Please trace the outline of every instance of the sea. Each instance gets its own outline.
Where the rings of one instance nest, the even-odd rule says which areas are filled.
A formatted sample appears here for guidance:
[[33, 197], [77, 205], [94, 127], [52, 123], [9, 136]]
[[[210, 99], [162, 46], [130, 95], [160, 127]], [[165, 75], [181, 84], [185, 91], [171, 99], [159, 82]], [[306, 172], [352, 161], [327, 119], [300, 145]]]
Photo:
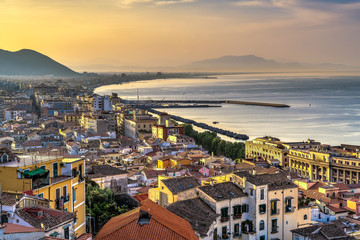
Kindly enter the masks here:
[[[246, 74], [213, 76], [217, 78], [160, 79], [132, 82], [116, 85], [107, 85], [96, 88], [94, 92], [101, 95], [116, 93], [123, 99], [134, 100], [139, 96], [140, 100], [231, 100], [263, 102], [287, 104], [291, 108], [281, 108], [258, 106], [223, 104], [217, 108], [180, 108], [162, 109], [166, 112], [235, 132], [249, 135], [250, 139], [266, 136], [276, 137], [283, 141], [305, 141], [310, 138], [325, 144], [336, 145], [345, 144], [360, 145], [360, 75], [346, 75], [302, 74], [279, 73], [277, 74]], [[213, 122], [219, 122], [216, 126]]]

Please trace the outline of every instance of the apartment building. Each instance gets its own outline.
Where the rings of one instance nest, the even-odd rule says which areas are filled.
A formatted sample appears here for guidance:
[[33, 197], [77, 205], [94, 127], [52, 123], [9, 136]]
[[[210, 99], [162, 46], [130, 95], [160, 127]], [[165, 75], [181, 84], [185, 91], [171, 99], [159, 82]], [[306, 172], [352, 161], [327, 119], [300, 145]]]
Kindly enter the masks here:
[[79, 236], [85, 232], [85, 184], [84, 180], [85, 162], [83, 158], [64, 158], [59, 156], [43, 155], [24, 155], [2, 154], [0, 165], [0, 181], [3, 190], [24, 193], [36, 196], [50, 200], [50, 207], [53, 209], [64, 210], [71, 212], [76, 213], [76, 218], [74, 224], [74, 232], [75, 236]]
[[[310, 223], [311, 209], [307, 206], [299, 208], [298, 203], [298, 186], [287, 179], [287, 173], [253, 175], [248, 172], [243, 171], [215, 177], [204, 183], [208, 185], [226, 182], [232, 182], [242, 189], [247, 196], [246, 204], [249, 205], [241, 211], [248, 211], [245, 219], [242, 219], [240, 233], [243, 239], [256, 239], [260, 240], [281, 239], [292, 239], [291, 230], [301, 226], [305, 226]], [[232, 228], [228, 239], [234, 239], [237, 234]]]

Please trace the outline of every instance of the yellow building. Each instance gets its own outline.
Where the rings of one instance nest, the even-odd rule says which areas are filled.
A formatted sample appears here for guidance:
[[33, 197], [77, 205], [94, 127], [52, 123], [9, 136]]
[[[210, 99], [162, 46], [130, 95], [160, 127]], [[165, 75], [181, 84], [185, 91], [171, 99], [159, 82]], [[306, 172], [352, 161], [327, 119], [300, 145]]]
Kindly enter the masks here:
[[162, 206], [166, 206], [170, 204], [175, 202], [192, 198], [196, 195], [196, 187], [201, 186], [194, 177], [174, 177], [174, 178], [162, 176], [158, 176], [158, 188], [149, 189], [149, 199], [157, 203]]
[[165, 169], [169, 167], [172, 168], [180, 168], [183, 166], [195, 166], [195, 161], [190, 159], [182, 158], [176, 159], [178, 158], [164, 157], [166, 158], [162, 158], [158, 159], [158, 168], [161, 169]]
[[7, 157], [4, 159], [2, 156], [0, 163], [0, 181], [3, 190], [19, 192], [24, 192], [30, 195], [33, 195], [49, 199], [51, 208], [63, 210], [76, 213], [75, 230], [75, 235], [78, 236], [85, 232], [85, 183], [84, 179], [85, 163], [84, 158], [64, 158], [59, 156], [41, 155], [23, 155], [19, 156]]
[[81, 114], [77, 113], [68, 113], [70, 114], [65, 114], [64, 117], [64, 121], [67, 122], [72, 122], [77, 124], [80, 123], [81, 118]]

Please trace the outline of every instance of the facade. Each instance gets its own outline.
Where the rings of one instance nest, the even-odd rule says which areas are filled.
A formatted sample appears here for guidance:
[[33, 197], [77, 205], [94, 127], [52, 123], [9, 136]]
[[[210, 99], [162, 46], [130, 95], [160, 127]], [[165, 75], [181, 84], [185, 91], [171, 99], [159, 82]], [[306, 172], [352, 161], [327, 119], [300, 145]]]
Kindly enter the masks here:
[[298, 175], [309, 179], [315, 181], [319, 180], [322, 181], [341, 182], [347, 184], [355, 184], [359, 183], [360, 175], [360, 159], [354, 156], [353, 157], [339, 156], [339, 154], [335, 152], [330, 149], [323, 149], [297, 150], [289, 150], [289, 156], [290, 170]]
[[98, 184], [100, 188], [104, 189], [105, 188], [109, 188], [113, 190], [118, 193], [126, 192], [128, 191], [127, 182], [127, 172], [111, 166], [109, 165], [99, 165], [95, 166], [92, 166], [88, 171], [88, 172], [87, 176]]
[[[298, 186], [289, 181], [286, 173], [254, 175], [244, 171], [215, 177], [204, 183], [208, 185], [225, 182], [232, 182], [239, 186], [247, 196], [247, 202], [249, 211], [246, 220], [242, 222], [240, 235], [245, 239], [259, 239], [263, 240], [280, 239], [292, 239], [291, 230], [310, 223], [311, 208], [307, 206], [299, 208], [298, 203]], [[233, 239], [230, 235], [228, 239]], [[233, 234], [234, 232], [229, 232]]]
[[157, 123], [157, 119], [146, 113], [146, 111], [141, 110], [138, 111], [134, 111], [132, 117], [124, 119], [124, 132], [125, 136], [134, 139], [138, 138], [151, 137], [152, 130], [152, 126]]
[[63, 210], [70, 212], [76, 212], [76, 220], [74, 224], [74, 230], [76, 237], [85, 232], [85, 184], [84, 180], [85, 162], [83, 158], [65, 158], [56, 156], [44, 155], [21, 155], [0, 163], [0, 180], [3, 190], [22, 192], [50, 200], [50, 207], [54, 209]]
[[285, 167], [289, 167], [288, 156], [289, 150], [294, 149], [298, 149], [303, 150], [316, 148], [320, 146], [320, 143], [310, 139], [306, 141], [302, 142], [284, 142], [280, 141], [280, 139], [272, 137], [266, 136], [267, 137], [257, 138], [253, 140], [245, 142], [245, 158], [261, 158], [271, 163], [272, 160], [278, 160], [281, 166]]
[[106, 96], [97, 96], [93, 98], [93, 107], [94, 111], [112, 111], [112, 100], [109, 95], [104, 95]]
[[175, 202], [192, 198], [196, 195], [196, 187], [201, 186], [194, 177], [177, 177], [173, 178], [169, 177], [159, 176], [158, 179], [158, 187], [156, 188], [149, 189], [149, 199], [157, 203], [162, 206], [166, 206], [170, 204]]
[[5, 109], [5, 121], [16, 120], [17, 118], [25, 115], [27, 111], [25, 108], [7, 108], [9, 109]]

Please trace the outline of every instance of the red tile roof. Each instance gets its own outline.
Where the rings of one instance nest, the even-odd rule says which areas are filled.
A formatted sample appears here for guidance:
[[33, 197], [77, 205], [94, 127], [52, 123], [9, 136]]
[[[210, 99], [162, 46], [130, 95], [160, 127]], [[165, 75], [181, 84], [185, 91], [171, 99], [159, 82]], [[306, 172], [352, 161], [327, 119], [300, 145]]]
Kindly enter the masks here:
[[[143, 202], [141, 207], [135, 209], [128, 212], [112, 218], [109, 222], [105, 224], [96, 237], [95, 240], [117, 240], [122, 239], [131, 240], [136, 239], [159, 240], [157, 239], [166, 240], [197, 240], [198, 238], [191, 226], [188, 222], [180, 217], [148, 199]], [[137, 223], [139, 218], [140, 209], [147, 212], [151, 215], [150, 223], [141, 225]]]
[[134, 195], [133, 198], [137, 200], [139, 202], [141, 202], [147, 199], [148, 199], [148, 193], [144, 193], [142, 194]]
[[39, 232], [43, 232], [43, 230], [42, 229], [32, 228], [34, 227], [29, 227], [17, 224], [9, 223], [4, 223], [5, 229], [5, 234], [20, 233], [24, 233]]

